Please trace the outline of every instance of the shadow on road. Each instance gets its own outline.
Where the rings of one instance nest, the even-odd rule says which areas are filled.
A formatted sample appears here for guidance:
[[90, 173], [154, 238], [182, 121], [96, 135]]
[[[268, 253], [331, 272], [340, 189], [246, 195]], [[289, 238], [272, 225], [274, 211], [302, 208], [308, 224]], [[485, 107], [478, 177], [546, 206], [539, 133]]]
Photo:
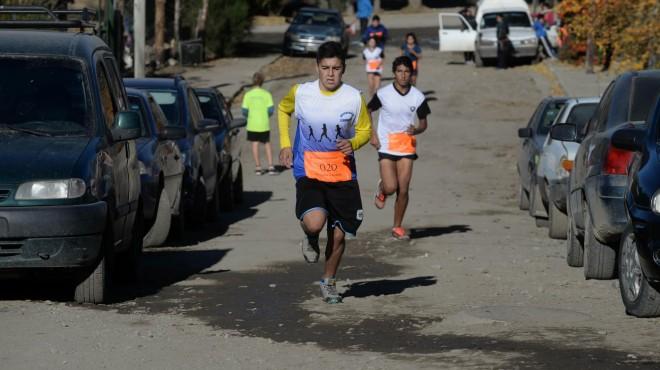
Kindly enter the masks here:
[[433, 285], [437, 283], [437, 279], [432, 276], [424, 276], [407, 279], [399, 280], [384, 279], [374, 281], [358, 282], [348, 285], [348, 288], [342, 296], [345, 297], [366, 298], [364, 297], [398, 294], [409, 288]]
[[410, 234], [410, 239], [417, 239], [440, 236], [446, 234], [457, 233], [463, 233], [468, 232], [473, 230], [467, 225], [450, 225], [452, 226], [439, 227], [435, 227], [415, 228], [411, 229]]

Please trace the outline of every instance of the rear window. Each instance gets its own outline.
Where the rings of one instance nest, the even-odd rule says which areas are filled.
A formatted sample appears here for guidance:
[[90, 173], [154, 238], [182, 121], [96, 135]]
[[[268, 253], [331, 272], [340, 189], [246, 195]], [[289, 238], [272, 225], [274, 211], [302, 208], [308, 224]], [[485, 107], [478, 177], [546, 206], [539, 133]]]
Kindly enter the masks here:
[[197, 98], [200, 104], [202, 111], [204, 117], [217, 120], [223, 124], [224, 118], [216, 105], [211, 97], [207, 95], [197, 95]]
[[53, 136], [82, 135], [90, 134], [93, 128], [89, 97], [81, 62], [70, 59], [42, 57], [38, 58], [14, 58], [6, 57], [0, 59], [0, 68], [2, 75], [0, 82], [0, 124], [19, 129], [37, 131]]
[[549, 131], [552, 124], [558, 115], [561, 109], [566, 103], [562, 101], [558, 101], [556, 102], [552, 102], [548, 104], [543, 112], [541, 117], [541, 121], [538, 127], [538, 134], [543, 135], [547, 135]]
[[633, 87], [629, 120], [633, 122], [640, 121], [646, 121], [650, 110], [653, 106], [660, 93], [660, 78], [640, 77], [635, 77], [633, 83]]
[[567, 123], [571, 123], [576, 125], [578, 132], [582, 132], [586, 124], [593, 115], [598, 105], [597, 103], [587, 103], [583, 104], [578, 104], [574, 106], [569, 115], [567, 119]]
[[487, 28], [495, 28], [497, 24], [496, 18], [497, 14], [502, 14], [504, 18], [504, 21], [508, 23], [509, 27], [531, 27], [531, 25], [528, 14], [524, 12], [505, 12], [501, 13], [493, 13], [485, 14], [482, 18], [480, 26], [482, 29]]
[[333, 14], [323, 13], [301, 12], [294, 19], [292, 23], [294, 24], [311, 25], [325, 25], [336, 26], [340, 25], [340, 21], [338, 17]]
[[182, 125], [180, 118], [180, 107], [179, 102], [177, 98], [177, 91], [173, 90], [148, 90], [167, 118], [169, 125], [178, 126]]

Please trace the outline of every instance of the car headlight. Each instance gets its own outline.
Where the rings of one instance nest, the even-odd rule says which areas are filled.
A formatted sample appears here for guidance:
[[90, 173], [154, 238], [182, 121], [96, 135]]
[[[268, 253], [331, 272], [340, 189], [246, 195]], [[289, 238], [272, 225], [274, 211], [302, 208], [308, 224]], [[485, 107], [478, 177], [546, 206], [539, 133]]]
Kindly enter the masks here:
[[83, 179], [72, 179], [26, 182], [20, 185], [15, 196], [15, 199], [20, 200], [35, 200], [58, 199], [72, 199], [82, 197], [86, 190], [86, 185]]
[[341, 37], [339, 36], [327, 36], [326, 39], [326, 41], [340, 42], [341, 41]]
[[659, 214], [660, 214], [660, 191], [657, 191], [652, 198], [651, 203], [651, 208], [654, 213]]

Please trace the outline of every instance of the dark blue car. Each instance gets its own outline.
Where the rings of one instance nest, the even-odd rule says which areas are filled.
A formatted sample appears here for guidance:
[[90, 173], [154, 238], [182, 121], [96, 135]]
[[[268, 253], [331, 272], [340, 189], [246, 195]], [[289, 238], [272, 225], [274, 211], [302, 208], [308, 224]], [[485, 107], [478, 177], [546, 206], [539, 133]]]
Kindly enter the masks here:
[[177, 145], [181, 151], [185, 168], [183, 184], [184, 193], [183, 198], [185, 211], [179, 217], [189, 217], [192, 224], [198, 225], [202, 223], [205, 217], [211, 221], [216, 217], [219, 211], [219, 195], [218, 176], [219, 162], [215, 142], [214, 132], [220, 129], [217, 120], [205, 119], [193, 90], [182, 77], [170, 78], [124, 79], [125, 86], [143, 90], [150, 93], [163, 111], [168, 120], [168, 125], [179, 126], [186, 129], [186, 137], [177, 141]]
[[[612, 139], [612, 144], [619, 149], [636, 152], [629, 170], [627, 191], [625, 197], [625, 205], [628, 221], [621, 238], [618, 260], [618, 275], [621, 294], [627, 313], [639, 317], [660, 316], [660, 291], [658, 290], [660, 281], [660, 137], [660, 99], [658, 99], [645, 125], [630, 125], [615, 132]], [[657, 89], [654, 96], [660, 95], [660, 89]]]
[[183, 189], [182, 182], [184, 170], [183, 158], [175, 141], [186, 137], [186, 132], [184, 128], [179, 126], [168, 126], [168, 121], [161, 109], [150, 94], [141, 90], [127, 88], [127, 92], [130, 109], [139, 114], [142, 127], [142, 135], [137, 141], [138, 158], [139, 162], [141, 185], [146, 232], [144, 240], [144, 246], [154, 246], [161, 245], [166, 239], [170, 230], [171, 220], [174, 216], [174, 229], [184, 227], [176, 224], [182, 219], [178, 215], [182, 212], [182, 204]]

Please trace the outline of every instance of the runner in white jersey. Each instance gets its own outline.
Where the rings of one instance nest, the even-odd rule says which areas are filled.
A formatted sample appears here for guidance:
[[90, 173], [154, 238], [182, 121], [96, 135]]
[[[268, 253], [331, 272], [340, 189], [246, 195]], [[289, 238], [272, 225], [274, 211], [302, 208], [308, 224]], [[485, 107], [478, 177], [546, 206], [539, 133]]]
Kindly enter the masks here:
[[[280, 132], [280, 162], [288, 168], [293, 167], [293, 174], [296, 181], [296, 216], [300, 221], [305, 236], [301, 244], [303, 256], [308, 263], [316, 263], [319, 257], [319, 235], [327, 222], [327, 240], [324, 271], [320, 284], [322, 299], [328, 303], [340, 303], [341, 298], [336, 289], [335, 277], [344, 251], [346, 234], [355, 235], [362, 221], [363, 213], [353, 152], [367, 143], [371, 135], [371, 123], [365, 100], [358, 90], [342, 82], [342, 78], [346, 65], [342, 45], [336, 42], [326, 42], [320, 46], [317, 55], [318, 80], [295, 85], [278, 105], [278, 120]], [[297, 122], [295, 140], [292, 147], [289, 135], [289, 127], [292, 114]]]
[[365, 62], [365, 68], [367, 73], [368, 85], [368, 96], [372, 97], [376, 90], [380, 87], [381, 77], [383, 70], [382, 63], [383, 65], [383, 51], [380, 47], [376, 46], [375, 38], [371, 37], [367, 42], [367, 46], [363, 51], [363, 58]]
[[[384, 208], [387, 196], [397, 193], [392, 232], [392, 236], [398, 239], [405, 239], [409, 237], [402, 225], [403, 219], [407, 206], [409, 197], [408, 193], [410, 181], [412, 177], [413, 161], [418, 158], [416, 151], [416, 136], [427, 129], [427, 117], [430, 111], [424, 94], [411, 85], [411, 76], [413, 69], [412, 61], [407, 56], [402, 56], [395, 59], [393, 63], [394, 82], [378, 90], [376, 94], [368, 104], [369, 113], [380, 109], [377, 131], [373, 130], [371, 144], [378, 149], [380, 173], [381, 178], [374, 201], [377, 208]], [[414, 126], [417, 119], [418, 125]]]

